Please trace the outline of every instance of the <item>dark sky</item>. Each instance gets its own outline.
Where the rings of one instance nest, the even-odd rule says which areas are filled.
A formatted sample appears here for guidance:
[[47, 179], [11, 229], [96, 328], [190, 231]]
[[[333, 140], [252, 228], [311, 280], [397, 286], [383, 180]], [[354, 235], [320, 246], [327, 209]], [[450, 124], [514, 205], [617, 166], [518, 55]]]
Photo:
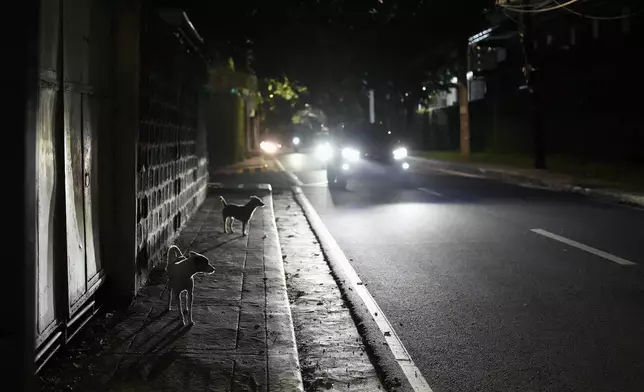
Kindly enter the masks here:
[[254, 53], [256, 71], [270, 73], [288, 72], [298, 74], [319, 73], [319, 69], [342, 68], [346, 71], [375, 70], [374, 64], [381, 64], [384, 73], [397, 71], [401, 64], [433, 51], [438, 52], [443, 49], [454, 34], [471, 28], [472, 16], [480, 14], [481, 5], [494, 3], [489, 0], [369, 0], [278, 0], [266, 1], [249, 0], [222, 3], [217, 1], [197, 1], [185, 2], [190, 16], [201, 33], [220, 53], [233, 54], [239, 64], [250, 48]]

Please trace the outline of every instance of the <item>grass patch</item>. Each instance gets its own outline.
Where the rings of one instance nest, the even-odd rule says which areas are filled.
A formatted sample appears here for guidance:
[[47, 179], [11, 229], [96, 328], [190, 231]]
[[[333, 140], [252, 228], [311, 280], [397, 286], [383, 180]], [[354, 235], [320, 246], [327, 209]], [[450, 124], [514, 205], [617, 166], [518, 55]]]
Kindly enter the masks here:
[[[574, 176], [581, 181], [592, 182], [605, 182], [607, 186], [619, 188], [627, 191], [644, 192], [644, 165], [635, 166], [626, 164], [612, 163], [583, 163], [564, 156], [548, 156], [547, 163], [549, 172]], [[511, 154], [473, 153], [469, 159], [463, 158], [458, 151], [421, 152], [419, 155], [426, 158], [457, 162], [480, 164], [500, 165], [522, 169], [533, 169], [533, 158], [527, 155]]]

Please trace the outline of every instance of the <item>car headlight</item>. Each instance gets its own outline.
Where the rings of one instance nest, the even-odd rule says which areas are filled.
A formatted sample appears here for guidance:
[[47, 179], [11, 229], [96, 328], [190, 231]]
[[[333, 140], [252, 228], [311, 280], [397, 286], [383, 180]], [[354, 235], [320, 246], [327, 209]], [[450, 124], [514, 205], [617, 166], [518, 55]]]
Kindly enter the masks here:
[[269, 141], [263, 141], [260, 143], [260, 147], [265, 153], [270, 154], [275, 154], [278, 150], [280, 146], [277, 144], [273, 142]]
[[300, 143], [300, 138], [298, 137], [294, 137], [293, 140], [293, 144], [295, 145], [299, 145]]
[[343, 159], [354, 162], [354, 161], [358, 161], [360, 158], [360, 153], [358, 150], [351, 148], [344, 148], [342, 151], [342, 155]]
[[393, 152], [394, 159], [399, 160], [404, 158], [407, 157], [407, 149], [403, 147], [402, 147], [395, 149]]
[[332, 146], [328, 143], [324, 143], [319, 145], [318, 145], [315, 150], [315, 154], [317, 158], [323, 161], [327, 161], [333, 157], [333, 150]]

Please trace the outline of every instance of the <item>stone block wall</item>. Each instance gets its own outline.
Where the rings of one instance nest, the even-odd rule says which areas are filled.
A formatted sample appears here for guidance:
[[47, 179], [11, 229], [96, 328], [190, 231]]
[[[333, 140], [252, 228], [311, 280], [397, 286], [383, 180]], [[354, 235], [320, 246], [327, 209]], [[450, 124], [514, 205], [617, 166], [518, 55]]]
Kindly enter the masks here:
[[141, 45], [142, 54], [141, 58], [140, 115], [137, 165], [138, 169], [137, 188], [137, 270], [139, 287], [147, 277], [148, 271], [165, 257], [166, 250], [205, 198], [207, 189], [208, 172], [207, 151], [196, 145], [205, 138], [205, 124], [200, 119], [201, 98], [206, 74], [206, 66], [202, 58], [186, 43], [181, 41], [171, 26], [167, 25], [155, 13], [146, 13], [143, 18]]

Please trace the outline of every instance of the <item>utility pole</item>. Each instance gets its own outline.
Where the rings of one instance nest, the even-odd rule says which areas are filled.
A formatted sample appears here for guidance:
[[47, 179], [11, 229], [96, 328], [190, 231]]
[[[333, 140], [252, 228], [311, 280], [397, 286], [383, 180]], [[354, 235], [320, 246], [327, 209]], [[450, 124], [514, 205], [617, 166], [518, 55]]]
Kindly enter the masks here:
[[[546, 169], [545, 135], [543, 130], [540, 106], [540, 87], [539, 83], [540, 69], [533, 67], [536, 62], [533, 32], [533, 22], [531, 13], [523, 13], [521, 18], [523, 30], [521, 35], [525, 59], [524, 73], [526, 78], [526, 83], [529, 96], [530, 114], [530, 118], [534, 149], [534, 167], [537, 169]], [[529, 5], [530, 0], [523, 0], [523, 5]]]
[[459, 45], [459, 59], [461, 65], [457, 80], [458, 86], [459, 115], [460, 123], [460, 148], [461, 156], [465, 158], [469, 158], [471, 153], [470, 140], [470, 127], [469, 104], [469, 99], [467, 74], [469, 70], [469, 42], [467, 42], [467, 46], [463, 45]]
[[370, 123], [373, 124], [375, 123], [375, 101], [374, 90], [372, 89], [370, 90], [369, 91], [369, 107]]

